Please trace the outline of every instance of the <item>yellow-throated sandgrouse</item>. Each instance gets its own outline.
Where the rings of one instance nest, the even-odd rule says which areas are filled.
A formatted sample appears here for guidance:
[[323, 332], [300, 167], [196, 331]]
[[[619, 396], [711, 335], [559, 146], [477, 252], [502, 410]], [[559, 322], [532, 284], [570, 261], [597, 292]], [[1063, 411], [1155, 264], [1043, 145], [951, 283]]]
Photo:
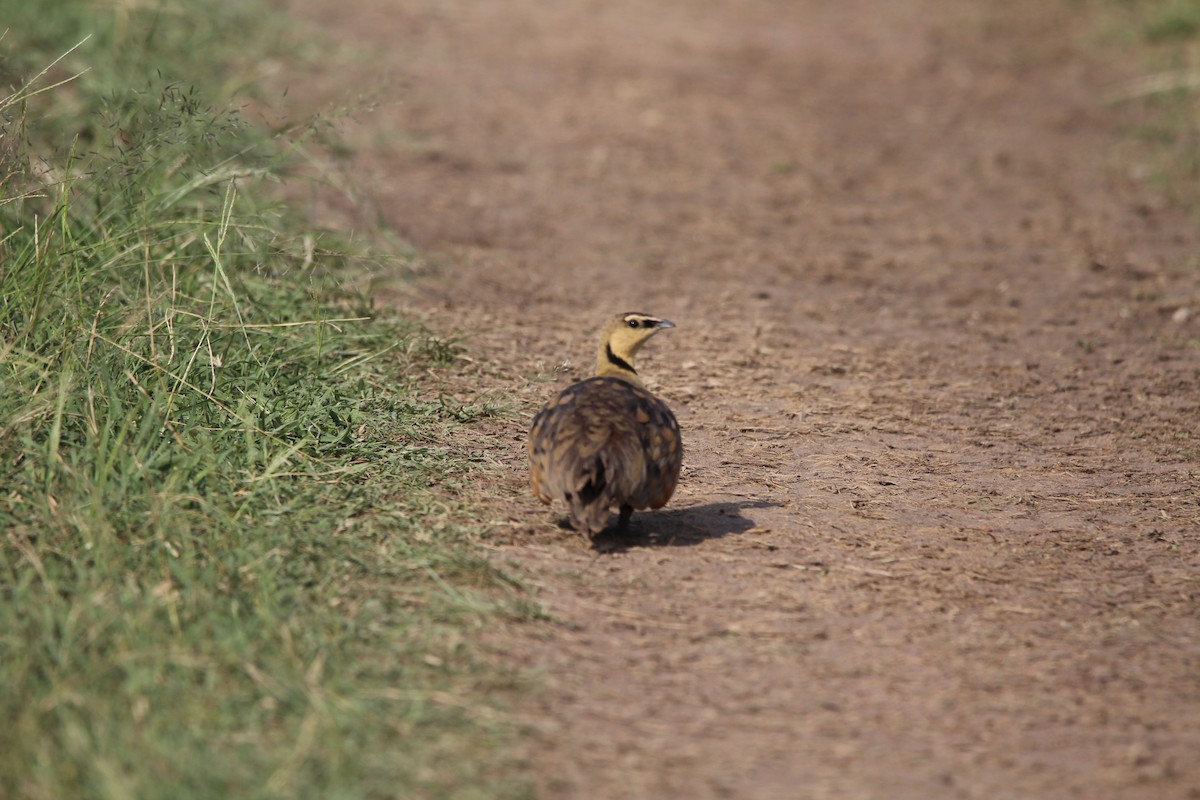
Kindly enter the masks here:
[[596, 375], [567, 388], [538, 412], [533, 421], [529, 444], [531, 486], [543, 504], [562, 499], [567, 504], [572, 527], [592, 537], [605, 528], [612, 507], [620, 509], [619, 527], [624, 530], [634, 509], [663, 507], [674, 492], [681, 468], [682, 444], [677, 420], [667, 405], [645, 388], [634, 368], [634, 357], [643, 344], [659, 330], [675, 327], [671, 321], [640, 313], [625, 313], [610, 320], [603, 329], [598, 350]]

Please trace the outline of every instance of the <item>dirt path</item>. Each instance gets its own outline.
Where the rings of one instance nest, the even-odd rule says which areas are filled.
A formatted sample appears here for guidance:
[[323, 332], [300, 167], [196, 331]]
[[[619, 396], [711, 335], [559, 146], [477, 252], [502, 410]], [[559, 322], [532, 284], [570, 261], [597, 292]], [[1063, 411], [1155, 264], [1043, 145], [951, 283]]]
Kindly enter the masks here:
[[[641, 370], [677, 410], [687, 447], [682, 485], [669, 510], [635, 517], [640, 540], [600, 557], [533, 500], [524, 485], [523, 426], [508, 426], [474, 447], [507, 465], [510, 477], [491, 491], [497, 559], [520, 566], [553, 619], [496, 636], [503, 657], [540, 673], [545, 684], [523, 711], [536, 732], [529, 757], [542, 798], [1031, 798], [1200, 798], [1200, 275], [1194, 226], [1156, 198], [1121, 150], [1121, 113], [1098, 98], [1139, 64], [1100, 63], [1061, 34], [1075, 25], [1031, 3], [828, 0], [584, 0], [293, 2], [328, 30], [391, 52], [379, 71], [403, 78], [402, 104], [380, 108], [357, 132], [359, 174], [387, 220], [440, 266], [409, 303], [449, 328], [474, 331], [472, 385], [534, 406], [589, 369], [595, 329], [610, 312], [645, 309], [679, 323], [646, 350]], [[363, 86], [367, 73], [324, 78]]]

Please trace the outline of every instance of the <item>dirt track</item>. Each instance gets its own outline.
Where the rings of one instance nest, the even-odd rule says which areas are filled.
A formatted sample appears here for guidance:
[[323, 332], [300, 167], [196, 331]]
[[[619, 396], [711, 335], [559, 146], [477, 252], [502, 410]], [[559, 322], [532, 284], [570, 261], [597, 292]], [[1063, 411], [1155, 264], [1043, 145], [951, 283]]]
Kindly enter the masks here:
[[590, 368], [595, 330], [609, 313], [643, 309], [679, 323], [645, 350], [640, 369], [678, 412], [687, 448], [682, 486], [668, 510], [635, 516], [636, 541], [599, 556], [532, 499], [524, 483], [524, 427], [515, 423], [472, 445], [507, 468], [504, 484], [480, 490], [494, 506], [496, 559], [519, 565], [554, 621], [500, 631], [492, 642], [506, 659], [541, 674], [542, 686], [522, 711], [535, 730], [529, 758], [542, 798], [1033, 798], [1200, 798], [1200, 273], [1195, 226], [1151, 191], [1123, 128], [1131, 111], [1100, 99], [1143, 65], [1072, 44], [1078, 23], [1030, 2], [751, 0], [591, 0], [459, 2], [294, 0], [293, 6], [332, 32], [391, 54], [359, 74], [325, 75], [316, 97], [371, 83], [371, 73], [401, 77], [400, 102], [363, 119], [355, 168], [387, 220], [439, 267], [405, 303], [446, 329], [474, 331], [463, 390], [515, 398], [529, 409]]

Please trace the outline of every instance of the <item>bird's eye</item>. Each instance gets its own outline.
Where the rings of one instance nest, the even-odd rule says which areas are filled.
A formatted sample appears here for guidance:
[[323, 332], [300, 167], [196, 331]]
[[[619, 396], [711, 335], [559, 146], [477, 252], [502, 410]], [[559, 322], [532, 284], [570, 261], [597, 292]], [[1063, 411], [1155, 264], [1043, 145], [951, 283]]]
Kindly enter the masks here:
[[628, 325], [632, 328], [636, 328], [640, 327], [640, 321], [636, 319], [628, 320]]

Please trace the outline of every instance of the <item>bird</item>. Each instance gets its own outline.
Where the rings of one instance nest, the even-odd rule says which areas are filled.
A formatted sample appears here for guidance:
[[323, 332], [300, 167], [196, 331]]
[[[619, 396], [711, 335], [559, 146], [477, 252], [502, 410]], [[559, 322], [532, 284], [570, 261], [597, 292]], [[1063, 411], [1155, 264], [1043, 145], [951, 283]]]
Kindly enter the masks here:
[[567, 503], [570, 526], [592, 539], [606, 528], [611, 508], [619, 508], [618, 531], [625, 531], [634, 510], [662, 508], [672, 496], [679, 479], [683, 450], [678, 421], [666, 403], [646, 389], [634, 367], [634, 358], [642, 346], [659, 331], [676, 327], [672, 321], [640, 312], [627, 312], [609, 319], [601, 331], [594, 376], [571, 385], [543, 406], [533, 419], [529, 437], [530, 483], [537, 498], [547, 505], [558, 499]]

